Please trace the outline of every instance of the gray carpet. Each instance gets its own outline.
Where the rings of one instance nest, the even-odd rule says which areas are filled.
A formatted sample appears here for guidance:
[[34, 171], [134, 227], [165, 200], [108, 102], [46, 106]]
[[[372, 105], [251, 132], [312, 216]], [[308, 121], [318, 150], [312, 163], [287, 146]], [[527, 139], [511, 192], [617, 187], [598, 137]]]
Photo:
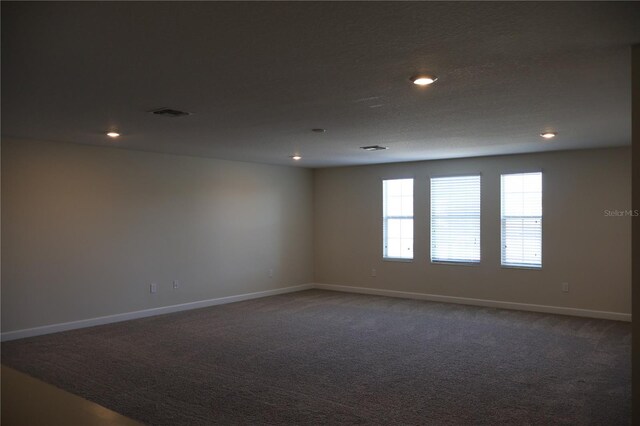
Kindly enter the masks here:
[[154, 425], [239, 424], [303, 424], [538, 425], [630, 425], [630, 327], [628, 323], [312, 290], [308, 291], [3, 343], [1, 362], [137, 420]]

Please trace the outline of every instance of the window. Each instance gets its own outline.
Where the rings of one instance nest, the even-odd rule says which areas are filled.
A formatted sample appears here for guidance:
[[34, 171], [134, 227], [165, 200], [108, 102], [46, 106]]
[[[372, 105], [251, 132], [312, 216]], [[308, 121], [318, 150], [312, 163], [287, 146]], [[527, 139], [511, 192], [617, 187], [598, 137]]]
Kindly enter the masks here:
[[413, 259], [413, 179], [383, 180], [383, 254], [384, 258], [408, 259]]
[[476, 263], [480, 262], [480, 188], [481, 176], [442, 177], [431, 179], [431, 262], [447, 262]]
[[542, 268], [542, 172], [532, 173], [505, 174], [501, 175], [501, 240], [502, 244], [501, 257], [501, 265], [508, 266]]

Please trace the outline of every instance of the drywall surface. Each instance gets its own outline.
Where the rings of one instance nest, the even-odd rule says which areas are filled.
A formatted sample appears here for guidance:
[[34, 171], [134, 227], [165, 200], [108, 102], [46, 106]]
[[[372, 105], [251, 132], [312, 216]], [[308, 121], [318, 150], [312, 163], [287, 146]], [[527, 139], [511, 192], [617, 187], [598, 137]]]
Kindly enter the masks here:
[[[311, 171], [296, 168], [149, 153], [103, 147], [22, 140], [2, 140], [2, 328], [3, 332], [286, 287], [309, 283], [313, 278], [312, 238], [313, 226], [313, 177]], [[150, 283], [157, 283], [158, 293], [150, 294]], [[173, 280], [178, 280], [178, 288], [173, 288]]]
[[[314, 171], [315, 237], [315, 282], [320, 283], [479, 299], [604, 311], [629, 314], [631, 310], [631, 175], [630, 151], [627, 147], [547, 153], [323, 169]], [[430, 263], [429, 180], [431, 176], [463, 175], [481, 173], [481, 263], [473, 266]], [[541, 270], [506, 268], [500, 266], [500, 173], [537, 170], [543, 171], [543, 266]], [[382, 179], [414, 177], [414, 260], [410, 262], [386, 261], [382, 259]], [[561, 292], [562, 282], [569, 282], [569, 292]]]

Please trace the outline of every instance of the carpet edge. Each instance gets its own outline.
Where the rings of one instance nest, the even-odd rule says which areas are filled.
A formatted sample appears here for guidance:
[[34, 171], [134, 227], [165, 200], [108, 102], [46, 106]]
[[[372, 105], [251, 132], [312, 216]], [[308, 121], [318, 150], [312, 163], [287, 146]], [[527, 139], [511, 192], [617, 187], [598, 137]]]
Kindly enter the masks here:
[[110, 315], [79, 320], [5, 332], [0, 333], [0, 341], [2, 342], [82, 328], [113, 323], [182, 311], [201, 308], [259, 298], [276, 295], [289, 293], [312, 289], [314, 288], [314, 284], [309, 283], [300, 285], [223, 297], [185, 303], [141, 310]]
[[318, 289], [354, 293], [375, 295], [408, 299], [424, 300], [437, 302], [450, 303], [515, 310], [556, 314], [583, 317], [631, 322], [632, 315], [625, 313], [593, 310], [547, 305], [542, 305], [484, 299], [440, 295], [392, 290], [330, 284], [314, 283], [313, 288]]

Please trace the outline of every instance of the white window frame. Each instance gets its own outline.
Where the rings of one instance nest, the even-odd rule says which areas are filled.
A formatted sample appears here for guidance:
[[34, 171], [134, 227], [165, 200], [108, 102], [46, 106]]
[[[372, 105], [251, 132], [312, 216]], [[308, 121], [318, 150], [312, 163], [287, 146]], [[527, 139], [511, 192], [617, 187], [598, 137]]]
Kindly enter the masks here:
[[[481, 263], [482, 255], [481, 244], [482, 214], [482, 173], [473, 173], [471, 174], [439, 175], [430, 177], [429, 185], [430, 191], [430, 262], [434, 264], [464, 265], [473, 266], [479, 265]], [[478, 223], [477, 238], [478, 256], [477, 260], [473, 259], [434, 258], [434, 244], [437, 244], [434, 240], [435, 231], [434, 222], [434, 198], [433, 184], [434, 180], [452, 178], [464, 178], [466, 177], [476, 177], [479, 179], [478, 188]]]
[[[500, 261], [501, 268], [509, 268], [533, 270], [541, 270], [543, 263], [543, 254], [544, 216], [543, 209], [544, 187], [544, 172], [540, 169], [535, 170], [523, 171], [513, 171], [501, 173], [500, 178], [500, 238], [501, 242]], [[505, 224], [507, 219], [504, 214], [505, 205], [504, 194], [504, 188], [503, 177], [511, 175], [526, 175], [529, 174], [540, 174], [540, 216], [533, 216], [529, 215], [519, 216], [508, 216], [512, 219], [525, 218], [539, 218], [540, 224], [540, 249], [539, 264], [529, 263], [505, 263], [505, 251], [506, 247], [505, 236]]]
[[[413, 204], [415, 197], [415, 181], [414, 177], [400, 177], [396, 178], [382, 178], [382, 185], [383, 191], [382, 195], [383, 209], [382, 219], [383, 237], [382, 242], [383, 256], [383, 260], [387, 261], [412, 262], [414, 258], [415, 232], [415, 214], [414, 212], [415, 208]], [[411, 257], [404, 257], [388, 256], [388, 239], [387, 235], [389, 219], [412, 219], [412, 244]], [[387, 203], [386, 182], [395, 180], [412, 180], [412, 216], [402, 215], [395, 215], [391, 216], [387, 215]]]

